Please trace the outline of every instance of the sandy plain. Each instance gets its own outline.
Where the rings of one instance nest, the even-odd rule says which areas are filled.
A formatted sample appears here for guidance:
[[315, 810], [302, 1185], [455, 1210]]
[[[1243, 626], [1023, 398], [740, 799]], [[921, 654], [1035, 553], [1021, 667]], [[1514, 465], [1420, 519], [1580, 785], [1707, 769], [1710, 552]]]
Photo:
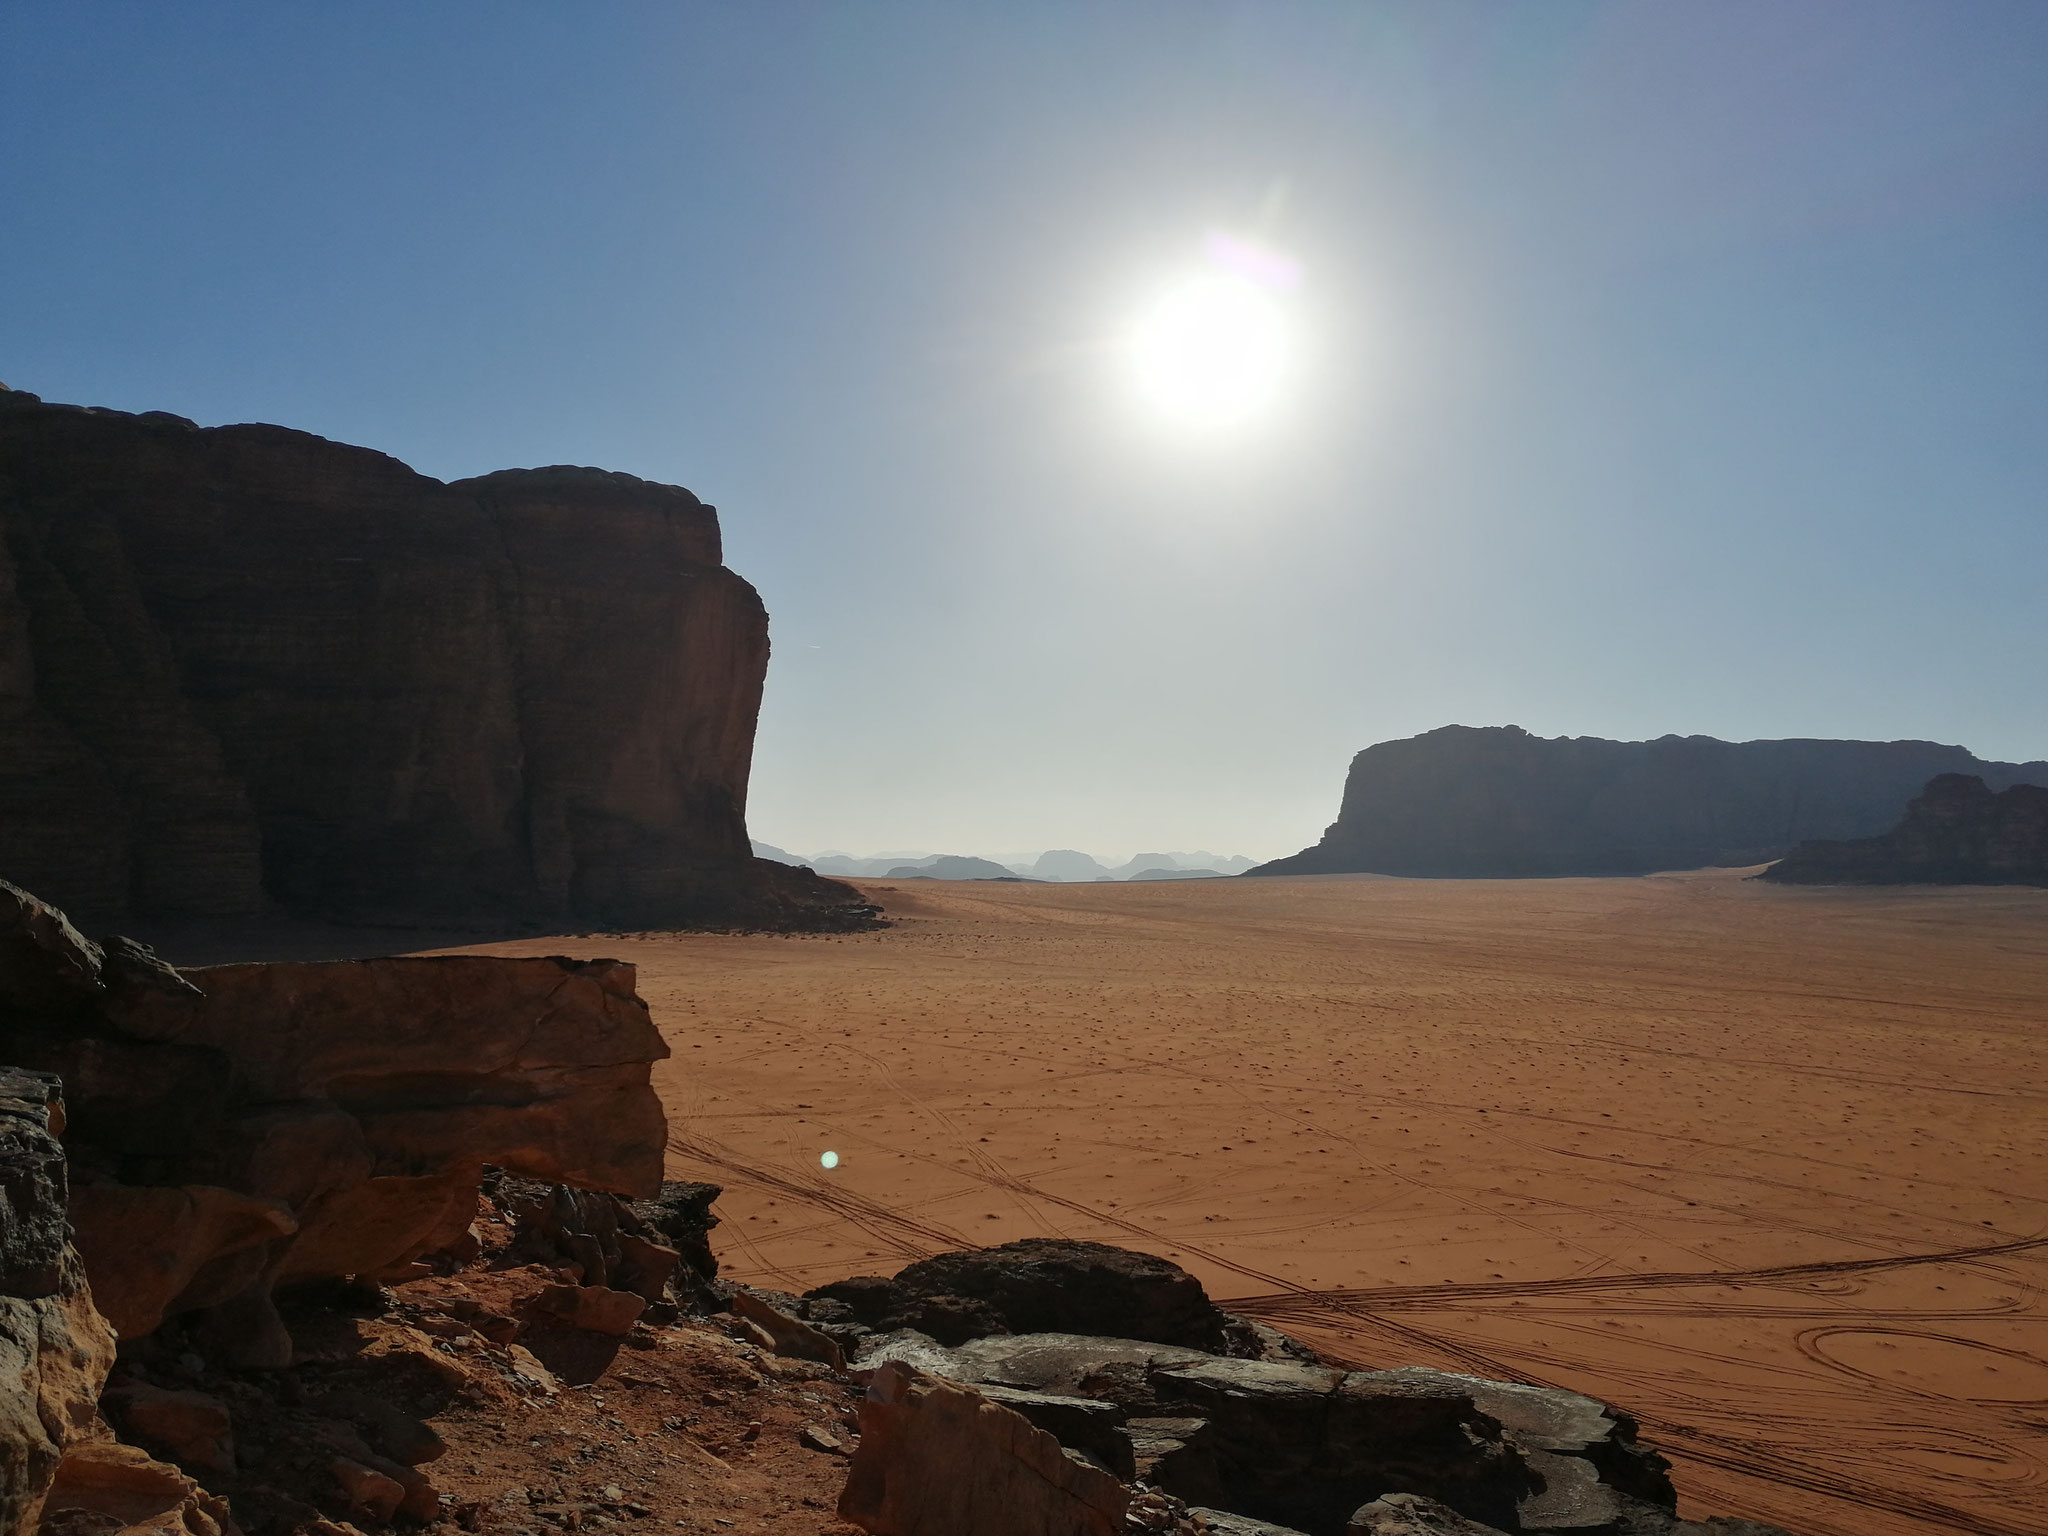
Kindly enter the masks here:
[[2048, 1533], [2048, 890], [1783, 890], [1714, 871], [1628, 880], [1457, 882], [1325, 878], [1067, 886], [924, 882], [866, 883], [896, 926], [852, 936], [610, 935], [475, 946], [496, 953], [606, 951], [631, 961], [674, 1054], [655, 1074], [673, 1119], [672, 1174], [725, 1184], [716, 1244], [734, 1276], [794, 1290], [953, 1247], [1050, 1234], [1103, 1240], [1171, 1255], [1224, 1300], [1362, 1365], [1417, 1363], [1579, 1388], [1629, 1408], [1672, 1457], [1688, 1513], [1742, 1511], [1814, 1536]]

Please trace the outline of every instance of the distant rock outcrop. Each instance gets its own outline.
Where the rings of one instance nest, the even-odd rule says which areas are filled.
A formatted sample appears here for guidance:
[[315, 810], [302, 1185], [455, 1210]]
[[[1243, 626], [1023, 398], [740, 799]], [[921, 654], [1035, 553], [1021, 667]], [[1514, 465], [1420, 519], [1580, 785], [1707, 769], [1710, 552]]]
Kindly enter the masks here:
[[1900, 807], [1935, 773], [1976, 773], [1996, 787], [2048, 778], [2048, 763], [1982, 763], [1961, 747], [1922, 742], [1792, 740], [1731, 743], [1707, 737], [1667, 737], [1647, 742], [1535, 737], [1517, 727], [1448, 727], [1409, 739], [1378, 744], [1359, 753], [1351, 764], [1339, 816], [1316, 846], [1250, 871], [1261, 876], [1364, 872], [1423, 877], [1522, 877], [1644, 874], [1660, 870], [1758, 864], [1780, 857], [1803, 839], [1869, 837], [1892, 825]]
[[924, 878], [948, 880], [985, 880], [990, 879], [1013, 880], [1019, 878], [1007, 867], [989, 860], [964, 855], [943, 855], [921, 863], [894, 866], [885, 873], [887, 878]]
[[1943, 774], [1930, 780], [1894, 829], [1877, 837], [1845, 841], [1808, 841], [1763, 872], [1762, 879], [1793, 884], [2048, 884], [2048, 787], [2023, 783], [1996, 793], [1975, 775]]
[[1043, 852], [1030, 868], [1030, 875], [1041, 880], [1068, 883], [1094, 881], [1112, 878], [1111, 872], [1088, 854], [1076, 850], [1060, 849]]
[[278, 907], [300, 917], [406, 923], [478, 919], [647, 925], [729, 921], [829, 925], [854, 892], [751, 856], [743, 818], [754, 731], [768, 654], [767, 617], [752, 586], [723, 566], [717, 514], [685, 490], [590, 468], [511, 470], [444, 485], [380, 453], [265, 424], [201, 429], [183, 418], [48, 405], [23, 392], [0, 391], [0, 869], [86, 919], [237, 915]]

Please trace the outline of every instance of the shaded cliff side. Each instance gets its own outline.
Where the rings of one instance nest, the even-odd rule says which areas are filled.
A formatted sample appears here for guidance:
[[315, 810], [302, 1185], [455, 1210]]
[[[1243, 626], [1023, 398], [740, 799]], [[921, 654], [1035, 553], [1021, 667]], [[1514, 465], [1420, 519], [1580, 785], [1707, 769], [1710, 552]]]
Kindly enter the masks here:
[[1805, 884], [2048, 884], [2048, 787], [2021, 783], [1996, 793], [1975, 775], [1945, 774], [1932, 779], [1908, 807], [1899, 825], [1881, 836], [1856, 840], [1803, 842], [1760, 876], [1769, 881]]
[[1893, 825], [1903, 804], [1937, 773], [1970, 773], [1998, 787], [2048, 776], [2048, 764], [1982, 763], [1963, 748], [1932, 743], [1793, 740], [1730, 743], [1707, 737], [1667, 737], [1647, 742], [1535, 737], [1517, 727], [1451, 727], [1366, 748], [1351, 763], [1339, 816], [1316, 846], [1249, 871], [1256, 876], [1364, 872], [1423, 877], [1538, 877], [1641, 874], [1670, 869], [1755, 864], [1778, 858], [1801, 840], [1869, 837]]
[[297, 916], [362, 921], [795, 922], [858, 901], [848, 888], [751, 858], [743, 817], [753, 735], [768, 655], [767, 616], [753, 587], [723, 566], [716, 513], [685, 490], [599, 470], [553, 467], [442, 484], [385, 455], [267, 424], [202, 429], [179, 417], [46, 405], [27, 393], [0, 391], [0, 870], [88, 918], [228, 916], [280, 909]]

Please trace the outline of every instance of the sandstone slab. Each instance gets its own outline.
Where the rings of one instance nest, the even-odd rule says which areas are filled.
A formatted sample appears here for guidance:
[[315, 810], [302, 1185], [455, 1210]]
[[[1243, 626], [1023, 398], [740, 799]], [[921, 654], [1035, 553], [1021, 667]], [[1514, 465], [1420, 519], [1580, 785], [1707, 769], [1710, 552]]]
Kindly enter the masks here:
[[1067, 1536], [1116, 1536], [1121, 1530], [1129, 1493], [1112, 1475], [1066, 1457], [1055, 1438], [966, 1387], [928, 1377], [895, 1363], [876, 1369], [861, 1410], [861, 1438], [839, 1506], [839, 1515], [876, 1536]]
[[1504, 1536], [1498, 1528], [1478, 1523], [1429, 1498], [1407, 1493], [1391, 1493], [1364, 1505], [1353, 1514], [1347, 1526], [1347, 1536]]
[[595, 1286], [556, 1285], [545, 1288], [535, 1299], [534, 1308], [570, 1326], [588, 1331], [613, 1335], [628, 1333], [647, 1307], [645, 1299], [632, 1293]]
[[[418, 1255], [452, 1252], [475, 1221], [483, 1166], [508, 1168], [606, 1216], [609, 1248], [592, 1253], [602, 1284], [612, 1273], [647, 1299], [662, 1295], [679, 1259], [612, 1196], [658, 1193], [668, 1132], [649, 1068], [668, 1052], [636, 991], [633, 967], [608, 960], [458, 956], [172, 970], [137, 944], [87, 941], [54, 909], [14, 887], [0, 888], [0, 995], [13, 997], [24, 1064], [65, 1074], [71, 1084], [69, 1217], [100, 1307], [125, 1339], [143, 1336], [170, 1314], [205, 1313], [194, 1338], [226, 1365], [275, 1369], [290, 1363], [290, 1344], [269, 1298], [274, 1286], [329, 1276], [403, 1274]], [[42, 1178], [17, 1158], [8, 1177]]]
[[75, 1528], [83, 1525], [128, 1536], [240, 1536], [225, 1500], [214, 1496], [176, 1468], [153, 1458], [139, 1448], [104, 1439], [84, 1442], [67, 1450], [44, 1505], [46, 1521]]

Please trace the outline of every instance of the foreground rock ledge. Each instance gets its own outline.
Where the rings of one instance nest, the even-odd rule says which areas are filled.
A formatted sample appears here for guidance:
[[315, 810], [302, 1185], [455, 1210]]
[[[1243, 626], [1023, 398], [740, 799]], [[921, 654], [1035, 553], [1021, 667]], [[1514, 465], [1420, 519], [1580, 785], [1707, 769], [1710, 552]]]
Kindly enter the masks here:
[[207, 1311], [240, 1364], [285, 1364], [290, 1347], [268, 1298], [276, 1285], [331, 1276], [397, 1274], [417, 1255], [458, 1244], [476, 1216], [480, 1177], [487, 1162], [530, 1178], [633, 1196], [652, 1196], [660, 1186], [667, 1125], [648, 1073], [668, 1052], [636, 991], [633, 967], [608, 960], [449, 957], [172, 969], [128, 941], [93, 944], [47, 903], [0, 881], [0, 1004], [14, 1024], [8, 1048], [23, 1064], [60, 1075], [69, 1087], [70, 1216], [98, 1306], [125, 1339], [150, 1333], [168, 1314]]

